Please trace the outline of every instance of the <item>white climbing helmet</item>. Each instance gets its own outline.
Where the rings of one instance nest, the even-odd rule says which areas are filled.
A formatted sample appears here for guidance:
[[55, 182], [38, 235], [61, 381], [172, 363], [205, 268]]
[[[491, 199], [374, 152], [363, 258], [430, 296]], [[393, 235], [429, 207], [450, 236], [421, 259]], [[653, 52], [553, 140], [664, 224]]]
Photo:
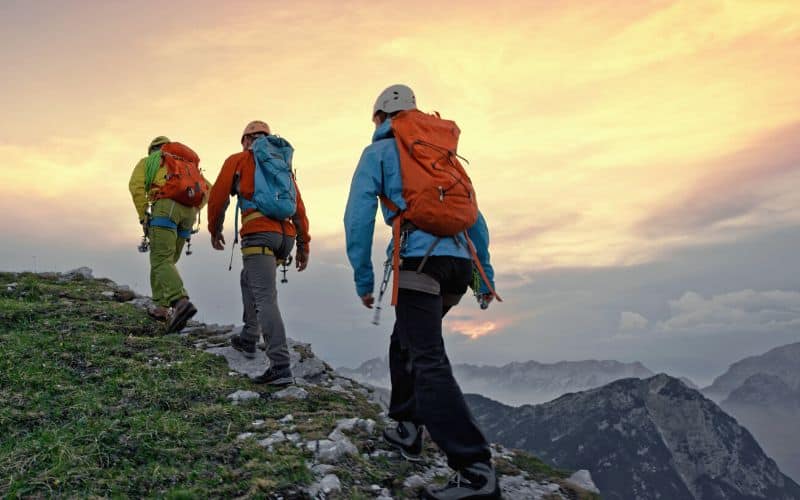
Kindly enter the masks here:
[[401, 84], [396, 84], [388, 87], [380, 93], [373, 107], [373, 116], [379, 111], [390, 113], [412, 109], [417, 109], [415, 96], [413, 90], [408, 86]]

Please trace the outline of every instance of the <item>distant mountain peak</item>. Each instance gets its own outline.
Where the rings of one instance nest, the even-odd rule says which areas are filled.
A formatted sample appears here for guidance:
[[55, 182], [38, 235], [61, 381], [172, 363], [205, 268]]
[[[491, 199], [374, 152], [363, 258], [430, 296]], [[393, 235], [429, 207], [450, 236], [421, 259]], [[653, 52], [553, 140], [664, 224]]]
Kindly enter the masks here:
[[735, 498], [800, 499], [800, 486], [782, 474], [773, 460], [766, 456], [751, 434], [711, 401], [679, 380], [662, 373], [645, 379], [622, 379], [592, 390], [567, 395], [543, 404], [513, 408], [470, 395], [468, 401], [479, 423], [492, 440], [537, 453], [541, 457], [559, 467], [578, 467], [590, 470], [604, 498], [621, 499], [678, 498], [703, 499], [730, 499]]
[[750, 356], [732, 364], [726, 372], [715, 379], [711, 385], [703, 389], [703, 393], [712, 398], [719, 401], [727, 398], [731, 392], [740, 386], [750, 377], [757, 374], [764, 374], [776, 376], [782, 379], [791, 389], [796, 390], [800, 389], [800, 351], [800, 342], [774, 348], [761, 355]]

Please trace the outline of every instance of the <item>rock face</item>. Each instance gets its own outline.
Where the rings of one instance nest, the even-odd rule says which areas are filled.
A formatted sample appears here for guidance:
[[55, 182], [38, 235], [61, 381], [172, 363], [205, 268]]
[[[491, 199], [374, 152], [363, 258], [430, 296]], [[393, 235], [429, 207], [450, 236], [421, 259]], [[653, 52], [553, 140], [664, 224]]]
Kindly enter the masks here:
[[633, 379], [620, 380], [597, 389], [565, 396], [545, 404], [512, 408], [478, 396], [468, 395], [468, 401], [478, 422], [492, 441], [529, 451], [558, 467], [589, 470], [604, 499], [771, 499], [800, 499], [800, 486], [782, 474], [773, 460], [766, 456], [751, 434], [712, 402], [680, 381], [665, 375], [658, 375], [645, 380]]
[[[626, 378], [645, 378], [655, 375], [640, 363], [625, 363], [607, 360], [603, 361], [587, 360], [588, 361], [562, 362], [547, 364], [533, 361], [512, 363], [502, 366], [459, 364], [453, 366], [454, 374], [464, 392], [481, 394], [510, 405], [531, 404], [548, 401], [567, 393], [581, 391], [599, 387], [615, 380]], [[390, 387], [388, 358], [374, 358], [363, 363], [356, 369], [340, 368], [336, 370], [341, 374], [361, 382], [379, 387]]]
[[751, 431], [768, 455], [775, 459], [781, 470], [796, 481], [800, 482], [800, 435], [797, 431], [800, 420], [800, 342], [773, 349], [762, 355], [746, 358], [734, 364], [710, 386], [702, 392], [720, 402], [720, 406]]
[[784, 381], [793, 390], [800, 390], [800, 342], [775, 348], [762, 355], [749, 357], [735, 363], [722, 375], [716, 378], [712, 384], [702, 391], [706, 396], [718, 401], [726, 399], [732, 392], [743, 384], [750, 377], [757, 374], [773, 375]]
[[793, 412], [800, 412], [800, 389], [791, 388], [781, 376], [759, 373], [749, 377], [737, 388], [733, 390], [730, 395], [720, 404], [724, 407], [751, 406], [758, 406], [778, 411]]

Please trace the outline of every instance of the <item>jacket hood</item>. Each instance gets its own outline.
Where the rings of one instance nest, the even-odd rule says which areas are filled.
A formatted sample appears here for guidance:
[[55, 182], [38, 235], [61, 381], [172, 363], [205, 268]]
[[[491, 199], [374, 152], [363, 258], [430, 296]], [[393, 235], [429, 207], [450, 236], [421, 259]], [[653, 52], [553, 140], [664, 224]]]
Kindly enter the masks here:
[[382, 123], [379, 127], [377, 127], [373, 135], [372, 141], [375, 142], [379, 140], [385, 139], [393, 137], [393, 132], [391, 126], [391, 119], [389, 118]]

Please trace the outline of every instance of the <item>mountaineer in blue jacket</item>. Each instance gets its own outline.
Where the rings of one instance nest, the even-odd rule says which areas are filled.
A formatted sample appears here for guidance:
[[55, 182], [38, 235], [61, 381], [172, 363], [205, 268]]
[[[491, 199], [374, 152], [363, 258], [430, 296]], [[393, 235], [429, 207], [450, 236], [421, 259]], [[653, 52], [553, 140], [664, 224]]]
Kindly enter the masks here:
[[[445, 487], [430, 487], [425, 490], [426, 497], [438, 499], [500, 498], [499, 489], [487, 442], [467, 407], [460, 389], [455, 380], [445, 351], [442, 334], [442, 319], [449, 309], [458, 303], [472, 281], [473, 263], [465, 236], [439, 238], [412, 226], [403, 228], [403, 236], [395, 321], [389, 353], [392, 388], [389, 415], [398, 425], [384, 430], [384, 440], [399, 449], [407, 459], [418, 459], [422, 449], [422, 425], [427, 428], [432, 438], [448, 457], [448, 463], [457, 473]], [[380, 94], [373, 108], [373, 121], [376, 127], [371, 144], [363, 152], [353, 177], [344, 219], [348, 259], [353, 267], [357, 294], [366, 307], [373, 308], [375, 281], [371, 255], [376, 211], [380, 197], [384, 197], [401, 211], [406, 209], [398, 150], [391, 125], [392, 117], [403, 111], [417, 109], [413, 91], [405, 85], [392, 85]], [[467, 231], [489, 282], [493, 281], [493, 270], [490, 264], [488, 227], [479, 212], [477, 222]], [[479, 294], [486, 304], [494, 297], [486, 283], [481, 282]], [[397, 214], [382, 203], [384, 221], [390, 225]], [[389, 248], [390, 256], [396, 241], [391, 241]]]

